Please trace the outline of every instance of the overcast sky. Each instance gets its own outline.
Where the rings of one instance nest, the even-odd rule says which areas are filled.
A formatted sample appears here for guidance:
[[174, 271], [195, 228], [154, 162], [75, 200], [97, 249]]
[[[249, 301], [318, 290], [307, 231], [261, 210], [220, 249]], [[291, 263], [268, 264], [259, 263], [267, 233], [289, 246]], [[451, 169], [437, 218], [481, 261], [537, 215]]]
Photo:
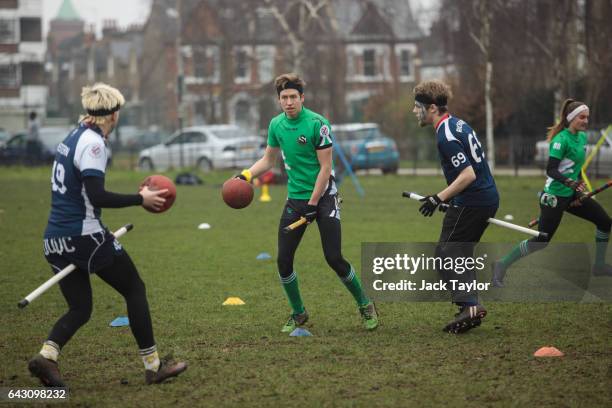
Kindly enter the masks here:
[[[150, 9], [151, 0], [71, 0], [73, 5], [80, 17], [88, 23], [95, 23], [97, 34], [101, 34], [102, 22], [107, 19], [115, 19], [120, 27], [125, 27], [133, 23], [143, 24], [147, 19]], [[421, 27], [427, 30], [438, 6], [440, 0], [410, 0], [414, 14]], [[48, 31], [49, 21], [57, 16], [58, 12], [63, 0], [43, 0], [43, 28], [45, 35]]]
[[[147, 19], [150, 8], [151, 0], [72, 0], [73, 6], [82, 19], [87, 23], [94, 23], [96, 27], [97, 32], [101, 33], [102, 24], [103, 20], [110, 19], [115, 19], [120, 27], [125, 27], [133, 23], [144, 23]], [[46, 37], [49, 26], [49, 21], [57, 16], [59, 9], [64, 0], [43, 0], [43, 29]]]

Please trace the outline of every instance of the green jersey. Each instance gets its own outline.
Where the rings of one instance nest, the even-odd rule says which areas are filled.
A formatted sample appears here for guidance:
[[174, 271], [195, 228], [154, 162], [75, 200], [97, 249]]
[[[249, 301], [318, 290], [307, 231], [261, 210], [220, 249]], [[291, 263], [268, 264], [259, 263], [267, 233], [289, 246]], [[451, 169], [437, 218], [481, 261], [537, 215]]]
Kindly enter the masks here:
[[303, 107], [297, 117], [293, 119], [286, 116], [284, 112], [272, 119], [269, 126], [267, 143], [271, 147], [280, 148], [288, 178], [288, 199], [309, 199], [314, 189], [320, 166], [317, 156], [317, 150], [331, 148], [332, 144], [331, 128], [328, 121], [322, 116]]
[[[561, 174], [573, 180], [578, 180], [582, 166], [585, 161], [585, 150], [587, 139], [585, 132], [580, 131], [575, 134], [572, 133], [566, 128], [553, 137], [550, 143], [549, 155], [561, 161], [558, 169]], [[560, 182], [549, 177], [546, 182], [544, 190], [547, 193], [563, 197], [569, 197], [573, 195], [574, 191]]]

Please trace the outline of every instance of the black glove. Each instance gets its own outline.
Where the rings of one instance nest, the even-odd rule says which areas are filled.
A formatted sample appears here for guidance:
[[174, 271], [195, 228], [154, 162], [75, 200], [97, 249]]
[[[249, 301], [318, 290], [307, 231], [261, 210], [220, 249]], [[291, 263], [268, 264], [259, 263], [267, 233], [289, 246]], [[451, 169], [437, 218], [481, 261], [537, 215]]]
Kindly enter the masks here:
[[306, 218], [306, 220], [308, 224], [314, 221], [317, 217], [317, 213], [318, 207], [314, 205], [308, 204], [307, 204], [300, 214], [302, 217]]
[[582, 180], [578, 181], [573, 180], [569, 178], [568, 178], [563, 181], [563, 184], [575, 191], [578, 192], [583, 192], [585, 189], [585, 185], [583, 181]]
[[448, 209], [451, 206], [447, 203], [449, 202], [443, 202], [442, 204], [438, 206], [438, 210], [443, 213], [446, 213]]
[[420, 200], [423, 203], [419, 210], [422, 215], [428, 217], [432, 216], [432, 215], [436, 209], [442, 202], [437, 195], [430, 195], [425, 197]]
[[582, 206], [583, 201], [590, 197], [590, 195], [589, 194], [582, 191], [576, 191], [573, 196], [573, 200], [570, 204], [570, 207], [578, 207]]

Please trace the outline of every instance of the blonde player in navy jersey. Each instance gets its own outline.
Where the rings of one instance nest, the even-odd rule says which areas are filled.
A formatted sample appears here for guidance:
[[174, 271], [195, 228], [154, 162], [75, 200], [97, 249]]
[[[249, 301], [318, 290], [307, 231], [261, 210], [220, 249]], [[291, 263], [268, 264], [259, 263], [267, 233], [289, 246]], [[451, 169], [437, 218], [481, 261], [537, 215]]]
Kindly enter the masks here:
[[50, 214], [44, 236], [44, 248], [45, 256], [55, 274], [70, 264], [75, 264], [78, 268], [59, 282], [61, 291], [68, 305], [68, 311], [56, 322], [38, 354], [29, 363], [28, 368], [46, 387], [66, 387], [60, 374], [57, 361], [60, 351], [81, 326], [89, 320], [92, 310], [92, 292], [89, 275], [94, 273], [125, 297], [130, 327], [138, 345], [145, 368], [145, 380], [147, 384], [159, 383], [184, 371], [188, 366], [183, 362], [161, 362], [158, 356], [144, 284], [127, 252], [101, 222], [101, 208], [118, 208], [137, 205], [154, 210], [159, 209], [166, 200], [161, 196], [168, 190], [150, 191], [146, 186], [137, 194], [118, 194], [106, 191], [104, 185], [107, 161], [106, 139], [118, 122], [119, 110], [124, 103], [124, 96], [116, 89], [100, 82], [90, 87], [84, 87], [82, 93], [82, 104], [87, 113], [58, 147], [52, 169], [51, 180], [52, 197]]
[[[464, 258], [473, 257], [474, 246], [479, 241], [488, 225], [487, 220], [495, 215], [499, 204], [499, 195], [480, 143], [474, 130], [464, 121], [449, 114], [447, 104], [451, 96], [450, 88], [444, 83], [437, 81], [427, 81], [416, 86], [414, 90], [415, 98], [414, 112], [421, 126], [433, 125], [436, 136], [436, 142], [443, 172], [448, 186], [440, 192], [429, 195], [422, 199], [423, 203], [419, 210], [425, 217], [430, 217], [437, 208], [442, 210], [447, 207], [439, 207], [441, 203], [451, 203], [445, 215], [436, 253], [438, 257]], [[469, 291], [451, 290], [451, 298], [460, 308], [454, 319], [442, 329], [450, 333], [461, 333], [480, 325], [487, 312], [483, 305], [478, 302], [478, 294], [475, 290]], [[461, 273], [446, 268], [439, 271], [445, 281], [455, 279], [462, 282], [471, 282], [475, 280], [475, 274], [472, 268]]]

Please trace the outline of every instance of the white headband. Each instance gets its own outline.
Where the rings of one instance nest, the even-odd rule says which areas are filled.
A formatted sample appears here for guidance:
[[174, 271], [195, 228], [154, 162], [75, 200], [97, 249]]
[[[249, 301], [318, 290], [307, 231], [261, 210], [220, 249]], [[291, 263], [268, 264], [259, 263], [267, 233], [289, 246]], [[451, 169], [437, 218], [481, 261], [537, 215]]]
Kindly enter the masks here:
[[576, 108], [566, 116], [567, 122], [569, 123], [579, 114], [584, 111], [588, 111], [589, 109], [587, 105], [583, 104]]

